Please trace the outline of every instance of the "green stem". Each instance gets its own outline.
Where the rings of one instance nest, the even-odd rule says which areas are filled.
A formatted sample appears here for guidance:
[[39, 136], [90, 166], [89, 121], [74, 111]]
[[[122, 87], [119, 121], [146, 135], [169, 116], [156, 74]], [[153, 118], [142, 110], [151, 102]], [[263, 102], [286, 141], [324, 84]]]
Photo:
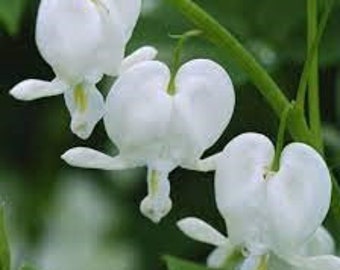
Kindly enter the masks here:
[[172, 35], [170, 36], [174, 38], [179, 40], [175, 48], [173, 55], [173, 61], [171, 71], [171, 76], [169, 84], [167, 91], [169, 95], [175, 95], [176, 89], [175, 84], [175, 80], [176, 76], [181, 64], [181, 56], [184, 46], [185, 43], [189, 38], [197, 36], [201, 34], [202, 32], [198, 30], [192, 30], [180, 35]]
[[329, 0], [326, 4], [324, 11], [320, 20], [320, 23], [318, 27], [317, 35], [314, 40], [308, 51], [307, 59], [304, 64], [303, 71], [301, 76], [297, 93], [296, 104], [299, 108], [299, 109], [304, 110], [305, 106], [305, 101], [310, 74], [312, 73], [313, 66], [312, 64], [315, 58], [318, 54], [318, 48], [322, 38], [331, 12], [334, 4], [334, 0]]
[[[262, 95], [274, 111], [279, 118], [285, 109], [290, 103], [279, 87], [266, 71], [244, 47], [240, 43], [233, 35], [202, 9], [191, 0], [165, 0], [172, 4], [198, 28], [209, 41], [229, 54], [229, 55], [248, 75], [254, 84], [255, 84]], [[288, 128], [291, 134], [296, 141], [301, 141], [312, 145], [316, 147], [313, 143], [311, 135], [304, 117], [302, 113], [296, 110], [295, 113], [291, 113], [287, 122]]]
[[280, 160], [281, 153], [284, 145], [284, 141], [286, 128], [287, 121], [289, 113], [293, 107], [293, 105], [289, 105], [285, 110], [281, 117], [280, 122], [280, 124], [277, 137], [276, 144], [275, 154], [273, 162], [271, 167], [271, 171], [276, 172], [279, 170]]
[[[318, 62], [318, 48], [316, 48], [315, 55], [311, 64], [311, 73], [308, 80], [308, 85], [309, 117], [309, 121], [310, 127], [314, 137], [319, 149], [323, 151], [322, 133], [321, 126], [320, 112], [319, 91], [319, 85]], [[318, 29], [318, 0], [307, 0], [307, 27], [308, 33], [307, 37], [308, 51], [310, 51], [313, 47], [314, 41], [317, 37]]]
[[327, 228], [332, 234], [337, 244], [337, 248], [339, 248], [340, 246], [340, 238], [339, 229], [340, 224], [339, 220], [340, 214], [340, 188], [336, 178], [335, 178], [333, 174], [332, 175], [332, 182], [333, 184], [332, 189], [332, 193], [330, 209], [328, 215], [326, 219], [326, 224]]

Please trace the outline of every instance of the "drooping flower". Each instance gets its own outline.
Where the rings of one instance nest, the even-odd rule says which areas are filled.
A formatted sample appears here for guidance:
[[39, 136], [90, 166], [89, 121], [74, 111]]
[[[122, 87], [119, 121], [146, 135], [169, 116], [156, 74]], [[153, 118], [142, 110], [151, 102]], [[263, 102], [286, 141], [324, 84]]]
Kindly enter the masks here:
[[[207, 265], [211, 268], [223, 268], [223, 266], [228, 265], [230, 270], [232, 265], [238, 269], [248, 269], [246, 268], [240, 268], [249, 254], [242, 246], [236, 246], [231, 243], [230, 239], [223, 235], [204, 221], [194, 217], [189, 217], [178, 221], [177, 226], [183, 233], [194, 240], [214, 246], [215, 248], [207, 258]], [[335, 244], [333, 239], [326, 229], [320, 226], [311, 238], [300, 247], [291, 251], [299, 256], [315, 260], [317, 257], [322, 256], [323, 260], [329, 259], [340, 265], [335, 256], [329, 256], [335, 253]], [[266, 269], [271, 270], [292, 270], [300, 269], [293, 266], [273, 253], [270, 253], [270, 257], [266, 259], [268, 264]], [[336, 268], [324, 268], [327, 270]], [[301, 270], [310, 268], [301, 268]]]
[[233, 85], [228, 75], [224, 69], [213, 61], [200, 59], [188, 62], [179, 69], [174, 82], [175, 94], [171, 95], [167, 93], [171, 77], [168, 67], [163, 63], [156, 61], [147, 61], [136, 65], [124, 72], [118, 79], [107, 97], [106, 106], [107, 113], [104, 117], [104, 123], [109, 137], [118, 147], [120, 154], [113, 158], [87, 148], [75, 148], [68, 151], [61, 157], [71, 165], [88, 168], [96, 168], [112, 170], [130, 168], [140, 166], [148, 166], [148, 195], [142, 202], [140, 207], [143, 214], [158, 223], [171, 209], [169, 173], [178, 166], [200, 170], [211, 170], [210, 160], [199, 161], [201, 154], [218, 139], [229, 123], [233, 112], [235, 100]]
[[[226, 221], [229, 238], [227, 244], [245, 251], [246, 257], [240, 269], [245, 270], [251, 270], [270, 269], [270, 257], [276, 257], [285, 262], [291, 269], [308, 270], [316, 269], [333, 270], [340, 269], [340, 259], [333, 256], [305, 256], [312, 252], [302, 252], [304, 245], [310, 241], [324, 219], [329, 209], [331, 194], [331, 179], [327, 166], [321, 156], [310, 146], [300, 143], [292, 143], [285, 147], [281, 155], [279, 170], [275, 172], [271, 170], [275, 152], [274, 147], [269, 139], [262, 135], [254, 133], [247, 133], [234, 138], [226, 147], [217, 160], [215, 183], [216, 200], [219, 211]], [[194, 225], [188, 225], [188, 220], [179, 224], [183, 231], [190, 235], [198, 225], [197, 221], [191, 221]]]
[[104, 113], [104, 99], [95, 86], [104, 75], [116, 76], [120, 71], [127, 42], [130, 38], [141, 9], [141, 0], [42, 0], [39, 8], [36, 29], [36, 41], [41, 54], [48, 64], [52, 67], [56, 77], [52, 82], [43, 81], [34, 79], [25, 80], [14, 87], [10, 92], [15, 98], [26, 101], [44, 97], [58, 95], [64, 93], [65, 102], [72, 118], [71, 125], [71, 130], [82, 139], [88, 138], [97, 123], [102, 117]]

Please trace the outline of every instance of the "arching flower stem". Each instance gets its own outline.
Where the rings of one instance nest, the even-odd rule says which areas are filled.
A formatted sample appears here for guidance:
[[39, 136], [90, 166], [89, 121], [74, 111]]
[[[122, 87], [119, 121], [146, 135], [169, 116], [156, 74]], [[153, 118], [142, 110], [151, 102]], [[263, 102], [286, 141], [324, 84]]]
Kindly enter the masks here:
[[294, 106], [293, 104], [290, 104], [285, 110], [281, 116], [279, 128], [277, 136], [276, 145], [275, 154], [273, 162], [271, 166], [271, 171], [277, 172], [279, 169], [281, 153], [284, 145], [285, 134], [287, 123], [287, 121], [289, 114]]
[[169, 95], [174, 95], [176, 91], [175, 86], [175, 79], [178, 71], [181, 65], [181, 57], [182, 53], [185, 43], [189, 38], [198, 36], [202, 34], [203, 33], [199, 30], [191, 30], [179, 35], [171, 35], [172, 38], [177, 39], [178, 39], [178, 41], [173, 53], [173, 61], [171, 69], [171, 76], [167, 91]]

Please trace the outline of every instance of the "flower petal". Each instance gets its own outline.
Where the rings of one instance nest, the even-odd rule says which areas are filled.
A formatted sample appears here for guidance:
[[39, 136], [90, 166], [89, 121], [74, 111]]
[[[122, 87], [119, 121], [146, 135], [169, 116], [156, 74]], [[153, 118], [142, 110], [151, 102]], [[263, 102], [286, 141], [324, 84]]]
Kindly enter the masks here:
[[[278, 256], [273, 253], [270, 254], [269, 269], [282, 270], [308, 270], [305, 268], [305, 264], [308, 265], [310, 262], [305, 263], [308, 258], [308, 256], [315, 256], [314, 259], [321, 255], [327, 255], [334, 254], [335, 250], [335, 245], [334, 241], [331, 236], [325, 228], [321, 226], [318, 229], [311, 239], [308, 240], [299, 250], [293, 250], [289, 253], [294, 254], [293, 259], [288, 256], [285, 259]], [[319, 268], [321, 269], [328, 270], [323, 268]]]
[[227, 238], [219, 232], [204, 221], [194, 217], [189, 217], [181, 220], [177, 222], [177, 225], [180, 230], [186, 235], [191, 238], [197, 241], [213, 245], [217, 247], [220, 246], [225, 245], [227, 242]]
[[120, 71], [121, 74], [127, 71], [127, 70], [135, 65], [145, 61], [150, 61], [155, 59], [158, 53], [158, 52], [154, 47], [150, 46], [143, 46], [135, 51], [124, 59], [121, 66]]
[[318, 228], [318, 229], [315, 233], [299, 250], [299, 255], [306, 256], [328, 255], [336, 253], [335, 252], [335, 243], [332, 237], [326, 229], [322, 226]]
[[267, 269], [267, 266], [261, 267], [261, 263], [263, 263], [263, 257], [261, 256], [255, 255], [257, 256], [251, 256], [247, 257], [243, 263], [240, 268], [240, 270], [258, 270]]
[[89, 84], [80, 84], [71, 89], [66, 91], [64, 95], [65, 101], [72, 118], [71, 123], [71, 128], [72, 132], [82, 139], [87, 139], [91, 134], [95, 126], [98, 122], [103, 116], [105, 111], [104, 99], [100, 92], [96, 89], [95, 85]]
[[120, 170], [130, 168], [134, 166], [120, 156], [114, 157], [109, 156], [98, 151], [88, 148], [80, 147], [76, 147], [78, 148], [73, 148], [64, 153], [61, 158], [70, 165], [76, 167], [95, 169], [110, 170]]
[[161, 158], [161, 154], [164, 147], [164, 138], [167, 133], [171, 109], [171, 100], [165, 91], [169, 81], [170, 77], [169, 69], [161, 62], [153, 61], [146, 61], [135, 66], [128, 70], [120, 76], [112, 88], [106, 99], [106, 112], [104, 119], [106, 130], [110, 138], [118, 147], [121, 153], [133, 157], [138, 161], [147, 164]]
[[10, 90], [10, 95], [19, 100], [28, 101], [29, 101], [45, 97], [48, 97], [58, 95], [63, 93], [65, 89], [61, 84], [59, 86], [55, 81], [51, 82], [43, 81], [41, 80], [29, 79], [24, 81], [23, 81], [15, 86]]
[[338, 270], [340, 269], [340, 258], [335, 256], [329, 255], [322, 255], [324, 256], [306, 257], [299, 257], [295, 256], [295, 257], [289, 259], [290, 264], [294, 267], [291, 268], [294, 270]]
[[259, 252], [252, 249], [261, 249], [261, 246], [267, 244], [267, 229], [268, 223], [266, 219], [266, 187], [265, 174], [273, 159], [274, 155], [274, 147], [268, 138], [260, 134], [252, 133], [245, 133], [233, 139], [225, 148], [218, 162], [215, 179], [215, 189], [217, 206], [221, 214], [225, 219], [227, 224], [229, 238], [234, 245], [241, 245], [247, 247], [250, 252]]
[[117, 73], [124, 53], [125, 39], [121, 23], [117, 21], [116, 10], [107, 10], [93, 1], [73, 0], [63, 0], [57, 1], [43, 0], [40, 5], [37, 19], [36, 36], [37, 45], [43, 57], [53, 68], [58, 77], [62, 78], [69, 83], [78, 83], [85, 78], [93, 82], [98, 80], [103, 72], [107, 72], [115, 67]]
[[125, 42], [127, 42], [130, 38], [132, 34], [134, 28], [137, 22], [141, 9], [141, 0], [103, 0], [101, 1], [109, 2], [117, 8], [119, 17], [123, 26], [124, 31], [125, 35]]
[[183, 163], [182, 162], [181, 167], [186, 169], [200, 171], [204, 172], [215, 171], [217, 166], [217, 163], [222, 154], [223, 153], [218, 153], [216, 154], [211, 156], [204, 159], [195, 160], [191, 163], [187, 163], [187, 164]]
[[148, 194], [146, 198], [141, 202], [140, 209], [143, 215], [149, 218], [155, 223], [159, 223], [163, 217], [165, 217], [170, 211], [172, 207], [172, 202], [170, 198], [170, 183], [168, 177], [168, 171], [160, 171], [149, 169], [148, 172], [148, 177], [147, 181], [148, 185]]
[[171, 152], [175, 159], [186, 161], [199, 158], [207, 148], [211, 146], [222, 134], [229, 123], [234, 109], [235, 99], [234, 88], [227, 72], [218, 64], [210, 60], [200, 59], [189, 61], [179, 69], [175, 81], [175, 86], [176, 92], [174, 96], [174, 105], [171, 126]]
[[320, 155], [314, 149], [307, 145], [300, 143], [292, 143], [285, 148], [282, 153], [280, 163], [280, 169], [272, 178], [268, 179], [267, 197], [268, 203], [268, 212], [271, 225], [271, 230], [270, 234], [271, 240], [271, 246], [278, 252], [287, 252], [300, 246], [308, 240], [315, 232], [321, 224], [327, 214], [329, 207], [331, 195], [331, 178], [326, 164]]

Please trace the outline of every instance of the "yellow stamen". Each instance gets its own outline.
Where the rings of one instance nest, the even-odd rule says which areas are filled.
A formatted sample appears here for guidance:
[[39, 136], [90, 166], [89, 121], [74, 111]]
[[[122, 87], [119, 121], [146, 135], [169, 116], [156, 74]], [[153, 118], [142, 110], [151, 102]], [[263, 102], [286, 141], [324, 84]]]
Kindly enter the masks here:
[[84, 89], [82, 85], [80, 84], [74, 88], [74, 99], [76, 106], [77, 110], [82, 113], [86, 111], [88, 106], [88, 99], [87, 94]]
[[261, 257], [261, 259], [260, 263], [257, 269], [258, 270], [268, 270], [268, 256], [264, 255]]
[[157, 192], [159, 184], [158, 175], [156, 170], [152, 170], [151, 172], [150, 179], [150, 195], [153, 196], [157, 194]]

